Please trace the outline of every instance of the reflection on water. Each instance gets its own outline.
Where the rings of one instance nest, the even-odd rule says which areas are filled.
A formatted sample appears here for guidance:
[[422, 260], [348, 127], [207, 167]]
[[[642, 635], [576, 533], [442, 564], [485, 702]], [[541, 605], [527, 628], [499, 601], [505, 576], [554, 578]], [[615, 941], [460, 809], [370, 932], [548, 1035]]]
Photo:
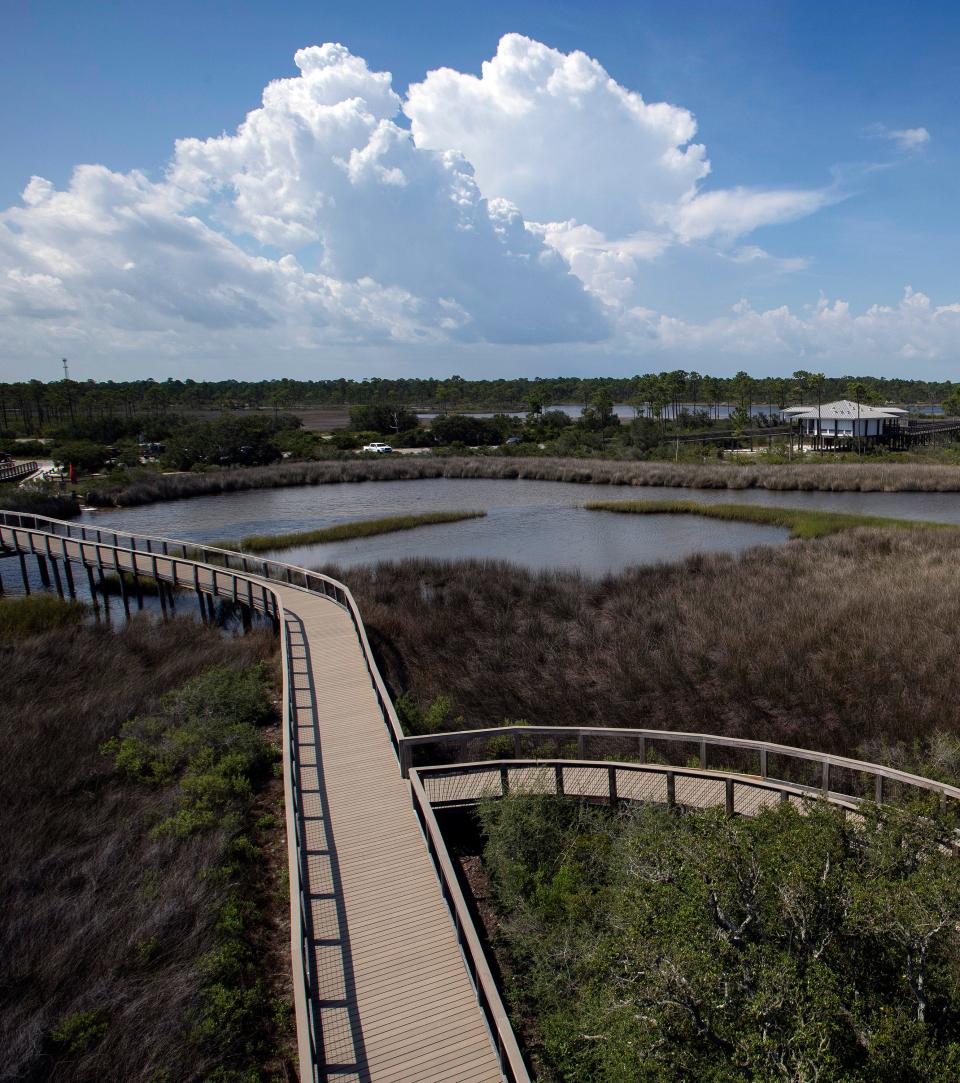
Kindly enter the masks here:
[[532, 568], [561, 567], [596, 575], [615, 572], [629, 565], [679, 559], [694, 552], [736, 552], [753, 545], [785, 541], [787, 532], [774, 528], [673, 516], [624, 517], [584, 511], [578, 506], [595, 499], [630, 500], [676, 498], [707, 502], [735, 502], [853, 512], [960, 523], [960, 493], [887, 493], [774, 492], [765, 490], [706, 490], [592, 485], [521, 480], [425, 479], [414, 481], [370, 482], [256, 491], [172, 502], [131, 509], [86, 513], [85, 520], [136, 532], [200, 540], [309, 529], [357, 519], [436, 510], [485, 509], [487, 518], [352, 541], [283, 551], [277, 559], [308, 566], [332, 561], [344, 565], [415, 556], [455, 559], [469, 557], [509, 560]]

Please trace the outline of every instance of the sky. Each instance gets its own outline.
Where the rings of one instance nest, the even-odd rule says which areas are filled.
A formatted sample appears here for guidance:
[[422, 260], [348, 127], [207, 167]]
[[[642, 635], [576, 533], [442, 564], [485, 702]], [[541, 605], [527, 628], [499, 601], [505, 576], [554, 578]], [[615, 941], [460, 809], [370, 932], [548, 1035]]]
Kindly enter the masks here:
[[678, 368], [716, 374], [784, 375], [797, 370], [960, 380], [960, 221], [958, 217], [960, 8], [944, 3], [791, 2], [386, 4], [96, 3], [2, 1], [0, 15], [0, 379], [58, 379], [66, 356], [73, 379], [182, 378], [619, 375]]

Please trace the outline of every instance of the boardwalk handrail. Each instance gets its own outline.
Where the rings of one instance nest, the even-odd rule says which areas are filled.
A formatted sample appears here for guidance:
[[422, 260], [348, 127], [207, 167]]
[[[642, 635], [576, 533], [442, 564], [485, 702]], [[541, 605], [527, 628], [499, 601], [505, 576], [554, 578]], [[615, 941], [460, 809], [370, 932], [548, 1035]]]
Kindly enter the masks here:
[[514, 757], [520, 760], [524, 739], [553, 740], [559, 744], [576, 742], [576, 755], [565, 758], [584, 761], [586, 741], [600, 739], [618, 745], [616, 752], [622, 756], [624, 742], [634, 742], [634, 751], [641, 763], [647, 763], [648, 741], [697, 746], [701, 769], [708, 767], [708, 749], [747, 750], [758, 755], [758, 776], [764, 780], [772, 778], [768, 770], [770, 756], [776, 756], [812, 763], [819, 767], [819, 785], [802, 787], [808, 792], [834, 793], [832, 776], [841, 770], [869, 776], [873, 782], [873, 798], [880, 804], [884, 799], [885, 783], [894, 782], [913, 788], [937, 793], [944, 799], [960, 800], [960, 787], [893, 768], [856, 759], [763, 741], [702, 733], [619, 727], [557, 727], [524, 725], [510, 726], [403, 737], [401, 743], [401, 763], [406, 771], [412, 767], [414, 749], [425, 749], [433, 746], [443, 749], [476, 742], [496, 741], [496, 759], [507, 758], [501, 746], [506, 738], [512, 738]]
[[244, 553], [199, 543], [190, 543], [158, 536], [117, 531], [112, 528], [90, 527], [30, 513], [0, 510], [0, 524], [34, 530], [76, 540], [94, 541], [100, 544], [111, 537], [113, 547], [166, 556], [178, 555], [184, 559], [212, 566], [221, 566], [263, 579], [302, 588], [331, 598], [348, 611], [352, 620], [392, 745], [399, 761], [402, 729], [394, 707], [373, 657], [365, 627], [352, 594], [344, 584], [328, 576], [293, 565], [254, 557]]
[[507, 1083], [530, 1083], [530, 1078], [511, 1024], [463, 893], [430, 801], [417, 772], [412, 771], [409, 778], [414, 808], [423, 829], [429, 852], [437, 872], [443, 894], [453, 919], [459, 943], [495, 1044], [501, 1067]]
[[35, 461], [28, 462], [0, 466], [0, 483], [18, 480], [25, 478], [38, 471], [38, 463]]
[[[677, 796], [676, 780], [704, 781], [718, 786], [717, 800], [700, 807], [724, 804], [727, 815], [750, 814], [756, 805], [746, 812], [744, 804], [738, 807], [737, 794], [740, 790], [777, 795], [779, 801], [821, 799], [846, 809], [856, 809], [863, 799], [833, 792], [813, 792], [807, 787], [784, 780], [768, 779], [717, 770], [600, 760], [566, 760], [551, 758], [546, 759], [498, 760], [414, 768], [410, 774], [411, 782], [418, 786], [431, 806], [439, 807], [475, 802], [478, 798], [474, 795], [452, 799], [432, 796], [428, 791], [437, 780], [475, 776], [488, 776], [499, 788], [499, 796], [505, 796], [514, 789], [510, 779], [511, 774], [524, 774], [526, 784], [519, 792], [541, 792], [580, 798], [600, 798], [614, 805], [625, 800], [650, 801], [649, 795], [634, 798], [617, 782], [620, 774], [661, 778], [664, 782], [663, 803], [670, 807], [690, 803]], [[570, 790], [569, 775], [589, 771], [600, 784]]]

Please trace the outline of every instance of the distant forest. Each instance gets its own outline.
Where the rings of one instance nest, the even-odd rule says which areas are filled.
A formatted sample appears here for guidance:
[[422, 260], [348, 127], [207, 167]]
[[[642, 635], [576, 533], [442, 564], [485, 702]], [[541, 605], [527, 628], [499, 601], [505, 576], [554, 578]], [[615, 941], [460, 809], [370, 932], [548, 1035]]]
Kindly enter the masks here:
[[37, 380], [0, 384], [0, 429], [39, 432], [49, 425], [95, 418], [161, 415], [169, 411], [315, 408], [388, 403], [434, 411], [481, 410], [542, 410], [558, 404], [589, 404], [599, 396], [633, 405], [682, 404], [706, 410], [721, 404], [769, 404], [780, 407], [852, 396], [851, 387], [867, 401], [894, 403], [939, 403], [959, 388], [951, 382], [857, 376], [829, 377], [800, 370], [789, 377], [756, 378], [743, 371], [732, 377], [717, 377], [679, 370], [670, 372], [622, 377], [468, 380], [455, 375], [444, 379], [294, 380], [233, 381], [155, 380], [108, 382], [62, 380], [48, 383]]

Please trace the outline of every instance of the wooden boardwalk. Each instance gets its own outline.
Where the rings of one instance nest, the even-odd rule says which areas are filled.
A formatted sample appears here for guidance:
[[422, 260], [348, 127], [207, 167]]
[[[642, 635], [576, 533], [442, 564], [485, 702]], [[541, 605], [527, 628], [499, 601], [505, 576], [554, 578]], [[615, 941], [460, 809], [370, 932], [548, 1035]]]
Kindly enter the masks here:
[[[298, 995], [297, 1018], [302, 1078], [361, 1083], [467, 1083], [503, 1080], [499, 1057], [465, 962], [412, 801], [409, 781], [403, 779], [351, 613], [329, 597], [292, 586], [191, 561], [124, 548], [111, 533], [113, 545], [0, 524], [0, 542], [10, 550], [45, 553], [47, 557], [113, 569], [122, 568], [229, 597], [249, 598], [279, 618], [284, 639], [285, 697], [293, 712], [283, 757], [296, 776], [298, 800], [294, 800], [287, 771], [287, 825], [292, 885], [301, 882], [304, 921], [301, 927], [298, 893], [291, 889], [294, 984], [298, 986], [297, 963], [305, 955], [313, 986], [309, 1005]], [[316, 1049], [317, 1072], [310, 1067]]]
[[407, 780], [402, 779], [350, 616], [326, 598], [279, 586], [291, 642], [291, 681], [295, 696], [313, 939], [320, 994], [318, 1008], [328, 1079], [416, 1082], [502, 1080], [498, 1059], [464, 962], [412, 804]]

